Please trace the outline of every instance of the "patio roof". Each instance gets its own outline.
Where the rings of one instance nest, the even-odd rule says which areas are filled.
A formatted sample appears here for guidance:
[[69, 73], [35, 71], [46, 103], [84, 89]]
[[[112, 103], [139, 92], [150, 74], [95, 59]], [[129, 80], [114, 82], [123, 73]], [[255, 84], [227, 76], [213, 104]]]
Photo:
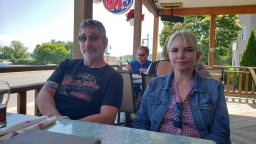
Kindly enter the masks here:
[[181, 16], [202, 15], [209, 15], [214, 14], [218, 15], [225, 14], [247, 14], [256, 13], [256, 1], [254, 0], [247, 0], [243, 1], [239, 0], [216, 0], [212, 1], [208, 0], [143, 0], [143, 3], [148, 9], [151, 13], [158, 16], [162, 14], [166, 15], [170, 15], [171, 11], [171, 6], [175, 6], [180, 5], [180, 7], [178, 8], [174, 8], [173, 13], [174, 16]]
[[[133, 49], [133, 59], [136, 59], [136, 55], [137, 49], [141, 44], [141, 22], [142, 4], [154, 15], [154, 19], [153, 24], [154, 24], [153, 33], [152, 59], [154, 61], [158, 60], [157, 59], [158, 35], [159, 19], [160, 15], [171, 15], [171, 6], [175, 6], [179, 5], [181, 7], [175, 7], [173, 10], [173, 16], [186, 16], [207, 15], [211, 15], [210, 33], [209, 50], [208, 65], [213, 67], [214, 63], [214, 47], [215, 39], [214, 41], [215, 35], [215, 21], [216, 15], [233, 14], [249, 14], [256, 13], [256, 0], [243, 0], [245, 1], [237, 0], [213, 0], [215, 1], [207, 0], [135, 0], [135, 7], [134, 26]], [[77, 37], [81, 22], [86, 19], [92, 19], [93, 0], [75, 0], [74, 37], [74, 58], [83, 58], [79, 48]]]

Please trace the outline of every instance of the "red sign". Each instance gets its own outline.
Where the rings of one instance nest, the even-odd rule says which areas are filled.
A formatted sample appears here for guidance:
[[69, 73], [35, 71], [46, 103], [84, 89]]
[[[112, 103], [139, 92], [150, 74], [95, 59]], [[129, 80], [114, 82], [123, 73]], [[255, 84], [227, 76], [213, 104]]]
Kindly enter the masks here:
[[128, 10], [129, 10], [132, 5], [133, 1], [134, 0], [103, 0], [103, 4], [106, 9], [110, 12], [116, 14], [122, 14], [126, 12]]

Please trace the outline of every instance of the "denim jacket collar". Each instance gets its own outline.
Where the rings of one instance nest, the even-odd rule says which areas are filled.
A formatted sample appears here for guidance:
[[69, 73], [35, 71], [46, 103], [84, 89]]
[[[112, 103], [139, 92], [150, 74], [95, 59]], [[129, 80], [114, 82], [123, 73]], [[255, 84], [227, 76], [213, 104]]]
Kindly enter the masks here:
[[[207, 77], [200, 75], [195, 69], [194, 71], [194, 91], [192, 93], [195, 91], [201, 92], [205, 92], [206, 90], [205, 85], [203, 79]], [[174, 69], [171, 73], [163, 76], [164, 77], [166, 78], [166, 82], [161, 85], [162, 89], [166, 89], [164, 90], [170, 89], [170, 85], [172, 80], [174, 76]]]

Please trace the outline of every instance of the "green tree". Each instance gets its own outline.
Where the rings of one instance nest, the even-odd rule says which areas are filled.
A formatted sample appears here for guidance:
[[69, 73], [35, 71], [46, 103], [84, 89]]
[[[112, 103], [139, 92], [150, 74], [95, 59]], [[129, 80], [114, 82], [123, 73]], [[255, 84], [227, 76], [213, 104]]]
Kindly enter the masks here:
[[13, 59], [13, 51], [10, 47], [6, 46], [5, 45], [2, 49], [1, 47], [1, 51], [0, 49], [1, 53], [2, 53], [0, 58], [2, 59], [6, 59], [10, 60]]
[[36, 52], [35, 50], [36, 61], [40, 62], [40, 64], [55, 63], [57, 64], [64, 60], [66, 58], [68, 58], [69, 52], [66, 50], [64, 45], [63, 44], [49, 43], [45, 43], [43, 44], [37, 48]]
[[[203, 64], [208, 64], [209, 41], [210, 17], [211, 16], [186, 16], [184, 17], [184, 21], [183, 23], [179, 23], [163, 21], [164, 27], [160, 35], [160, 46], [163, 47], [165, 43], [174, 32], [185, 29], [192, 31], [196, 36], [198, 41], [199, 49], [202, 52], [200, 60]], [[214, 64], [217, 65], [226, 65], [231, 63], [231, 59], [226, 57], [229, 57], [232, 52], [232, 42], [236, 40], [238, 36], [239, 32], [242, 28], [242, 27], [239, 23], [238, 19], [238, 15], [217, 15], [216, 18], [215, 39], [214, 60]], [[230, 62], [226, 62], [226, 60], [229, 60]]]
[[23, 58], [27, 58], [30, 54], [28, 51], [27, 53], [28, 47], [25, 47], [24, 44], [19, 41], [14, 40], [14, 41], [11, 42], [10, 47], [11, 47], [13, 51], [13, 55], [15, 59]]
[[240, 66], [251, 67], [256, 67], [256, 40], [255, 31], [252, 29], [251, 33], [247, 42], [246, 48], [245, 49], [243, 53], [242, 54], [240, 62], [239, 61]]
[[69, 50], [69, 57], [68, 58], [72, 59], [73, 57], [73, 52], [74, 48], [73, 43], [74, 42], [68, 41], [65, 46], [65, 48], [68, 52]]
[[[256, 40], [255, 31], [252, 29], [251, 33], [247, 42], [247, 44], [244, 51], [243, 51], [240, 62], [239, 61], [240, 66], [245, 67], [256, 67]], [[242, 83], [242, 90], [246, 89], [245, 88], [245, 82], [246, 76], [247, 75], [243, 74]], [[248, 84], [249, 91], [251, 88], [252, 78], [250, 74], [249, 81], [249, 86]], [[236, 79], [236, 86], [239, 87], [239, 76], [237, 76]], [[242, 68], [241, 70], [243, 70]]]
[[35, 54], [36, 52], [40, 46], [40, 44], [37, 44], [35, 48], [33, 53]]

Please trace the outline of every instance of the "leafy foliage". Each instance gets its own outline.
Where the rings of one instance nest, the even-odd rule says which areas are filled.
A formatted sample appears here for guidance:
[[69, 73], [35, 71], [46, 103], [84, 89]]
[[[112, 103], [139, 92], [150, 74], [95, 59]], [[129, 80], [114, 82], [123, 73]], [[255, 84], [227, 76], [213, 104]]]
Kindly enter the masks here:
[[0, 59], [6, 59], [10, 60], [13, 59], [13, 52], [12, 48], [8, 47], [9, 46], [4, 46], [4, 47], [0, 49], [1, 52]]
[[65, 59], [69, 56], [69, 50], [68, 52], [65, 48], [65, 45], [60, 43], [59, 44], [53, 43], [52, 44], [48, 43], [45, 43], [40, 46], [39, 46], [35, 52], [36, 57], [36, 61], [42, 62], [40, 63], [42, 64], [46, 64], [51, 62], [52, 63], [58, 64], [59, 63]]
[[30, 54], [28, 51], [27, 53], [28, 47], [25, 47], [24, 44], [19, 41], [14, 40], [14, 41], [11, 42], [10, 47], [11, 48], [12, 48], [14, 58], [16, 59], [23, 58], [27, 58]]
[[[179, 30], [183, 30], [186, 29], [192, 31], [196, 36], [198, 41], [199, 49], [202, 53], [201, 56], [200, 61], [207, 66], [208, 62], [209, 42], [210, 16], [186, 16], [183, 23], [179, 23], [163, 21], [164, 27], [160, 35], [160, 46], [163, 47], [166, 42], [173, 33]], [[217, 65], [227, 65], [231, 63], [231, 59], [229, 57], [231, 56], [232, 50], [232, 42], [236, 40], [238, 36], [239, 32], [242, 28], [242, 27], [239, 23], [238, 19], [238, 15], [217, 15], [216, 18], [215, 39], [214, 60], [214, 64]], [[226, 61], [229, 60], [228, 62]]]
[[239, 61], [240, 66], [256, 67], [256, 41], [255, 32], [256, 31], [252, 30], [248, 40], [247, 43], [246, 47], [243, 53], [242, 54], [240, 62]]

